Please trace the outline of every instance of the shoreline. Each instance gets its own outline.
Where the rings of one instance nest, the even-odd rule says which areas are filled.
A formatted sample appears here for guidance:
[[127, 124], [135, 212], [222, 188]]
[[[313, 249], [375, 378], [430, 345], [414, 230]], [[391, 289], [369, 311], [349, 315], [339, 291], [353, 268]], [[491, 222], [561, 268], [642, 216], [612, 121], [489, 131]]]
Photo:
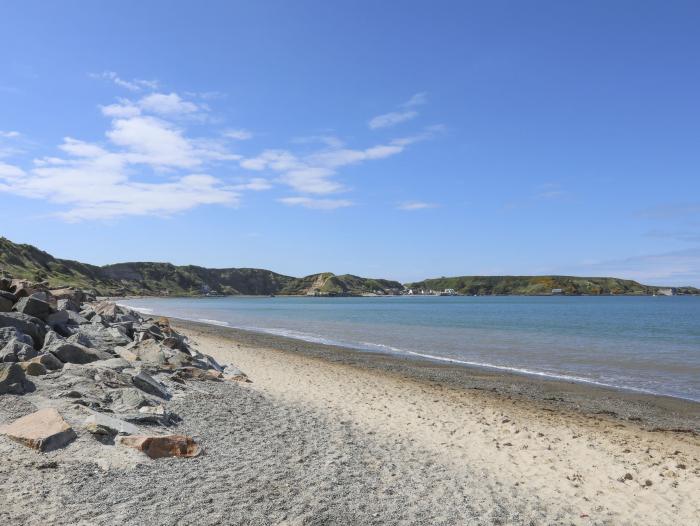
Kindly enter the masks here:
[[[584, 414], [610, 417], [643, 425], [647, 429], [670, 431], [700, 435], [700, 402], [690, 399], [597, 384], [593, 382], [562, 379], [537, 374], [503, 370], [493, 367], [450, 362], [421, 356], [402, 355], [386, 352], [364, 350], [232, 327], [227, 325], [204, 322], [167, 316], [180, 328], [198, 330], [213, 335], [223, 337], [249, 347], [288, 353], [296, 353], [330, 362], [378, 371], [389, 375], [457, 389], [487, 392], [499, 397], [516, 398], [536, 404], [549, 410], [574, 410]], [[149, 313], [150, 316], [159, 317], [158, 313]]]

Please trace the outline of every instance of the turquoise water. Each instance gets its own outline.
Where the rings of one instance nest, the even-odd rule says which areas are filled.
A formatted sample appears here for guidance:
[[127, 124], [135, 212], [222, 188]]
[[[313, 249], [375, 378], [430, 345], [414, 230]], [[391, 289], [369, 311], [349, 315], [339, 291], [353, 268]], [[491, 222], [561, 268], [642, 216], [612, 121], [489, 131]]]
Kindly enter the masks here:
[[380, 297], [376, 298], [229, 297], [196, 299], [168, 298], [129, 300], [122, 303], [148, 312], [281, 335], [309, 341], [334, 344], [373, 351], [428, 358], [619, 387], [691, 399], [700, 401], [700, 297]]

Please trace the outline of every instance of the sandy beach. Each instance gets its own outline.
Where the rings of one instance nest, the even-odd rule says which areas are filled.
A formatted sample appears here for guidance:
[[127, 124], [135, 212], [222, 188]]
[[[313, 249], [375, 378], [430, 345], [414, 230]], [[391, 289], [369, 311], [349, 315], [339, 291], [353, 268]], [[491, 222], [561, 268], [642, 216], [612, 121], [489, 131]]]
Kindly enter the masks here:
[[[578, 384], [545, 381], [420, 362], [399, 363], [393, 358], [231, 330], [180, 322], [179, 327], [206, 352], [241, 366], [254, 382], [247, 388], [260, 392], [281, 404], [302, 407], [343, 425], [385, 451], [381, 463], [403, 464], [420, 487], [403, 515], [383, 515], [383, 522], [419, 522], [422, 516], [428, 523], [495, 522], [649, 524], [694, 523], [700, 516], [700, 439], [700, 405], [680, 400], [607, 390]], [[405, 480], [398, 478], [387, 493], [406, 491]]]
[[[193, 459], [151, 459], [121, 447], [106, 447], [83, 433], [67, 448], [41, 454], [5, 439], [0, 441], [0, 485], [4, 491], [0, 519], [12, 524], [290, 524], [696, 524], [700, 515], [700, 406], [692, 402], [615, 391], [367, 353], [197, 323], [172, 320], [194, 349], [241, 368], [252, 382], [191, 382], [167, 404], [182, 420], [172, 431], [193, 436], [205, 453]], [[0, 421], [11, 421], [46, 403], [40, 380], [36, 393], [1, 398]], [[67, 412], [64, 418], [78, 429], [77, 415]]]

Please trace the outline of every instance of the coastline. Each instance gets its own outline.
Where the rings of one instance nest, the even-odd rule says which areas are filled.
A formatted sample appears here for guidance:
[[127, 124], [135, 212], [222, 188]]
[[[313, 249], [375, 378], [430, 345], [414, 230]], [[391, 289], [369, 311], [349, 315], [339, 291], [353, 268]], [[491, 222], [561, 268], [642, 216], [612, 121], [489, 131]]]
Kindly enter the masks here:
[[518, 399], [549, 409], [577, 411], [584, 414], [599, 415], [638, 423], [649, 429], [669, 430], [700, 435], [700, 402], [686, 399], [597, 384], [583, 381], [566, 380], [493, 368], [446, 362], [416, 356], [377, 352], [308, 341], [279, 335], [236, 328], [225, 325], [170, 317], [178, 327], [223, 337], [245, 346], [288, 353], [296, 353], [334, 363], [380, 371], [385, 374], [461, 390], [481, 391], [494, 396]]

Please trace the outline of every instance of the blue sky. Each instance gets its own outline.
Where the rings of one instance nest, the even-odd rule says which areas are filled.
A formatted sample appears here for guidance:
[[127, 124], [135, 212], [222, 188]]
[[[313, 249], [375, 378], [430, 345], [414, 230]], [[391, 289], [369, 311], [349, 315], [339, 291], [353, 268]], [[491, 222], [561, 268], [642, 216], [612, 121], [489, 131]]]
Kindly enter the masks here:
[[700, 36], [697, 31], [700, 9], [698, 2], [324, 2], [320, 1], [198, 2], [37, 2], [24, 0], [0, 5], [0, 236], [36, 245], [54, 255], [99, 264], [137, 259], [220, 267], [261, 267], [296, 276], [325, 271], [409, 280], [445, 275], [554, 273], [629, 277], [651, 283], [700, 285]]

